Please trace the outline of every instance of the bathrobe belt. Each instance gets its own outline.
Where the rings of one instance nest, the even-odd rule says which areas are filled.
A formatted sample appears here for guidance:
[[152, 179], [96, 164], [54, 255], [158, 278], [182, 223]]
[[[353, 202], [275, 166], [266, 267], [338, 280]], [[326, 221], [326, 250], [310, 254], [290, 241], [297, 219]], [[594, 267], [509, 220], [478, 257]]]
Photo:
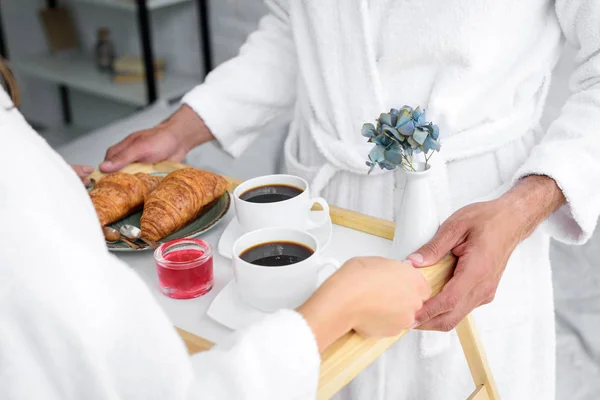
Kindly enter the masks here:
[[[450, 191], [447, 168], [449, 162], [470, 158], [499, 150], [508, 144], [522, 137], [533, 129], [537, 125], [539, 109], [535, 103], [529, 107], [520, 107], [513, 113], [501, 119], [450, 135], [445, 135], [441, 137], [442, 149], [429, 161], [435, 169], [433, 174], [435, 182], [432, 189], [439, 200], [439, 215], [444, 218], [450, 215]], [[343, 171], [366, 176], [368, 171], [366, 164], [368, 154], [373, 145], [369, 143], [351, 143], [341, 140], [327, 132], [314, 117], [309, 124], [309, 131], [316, 146], [326, 162], [317, 171], [310, 183], [312, 196], [319, 196], [321, 191], [326, 187], [337, 172]], [[375, 175], [393, 172], [377, 168], [371, 173]], [[295, 136], [299, 133], [292, 128], [291, 136]], [[291, 142], [297, 141], [297, 137], [290, 137]]]

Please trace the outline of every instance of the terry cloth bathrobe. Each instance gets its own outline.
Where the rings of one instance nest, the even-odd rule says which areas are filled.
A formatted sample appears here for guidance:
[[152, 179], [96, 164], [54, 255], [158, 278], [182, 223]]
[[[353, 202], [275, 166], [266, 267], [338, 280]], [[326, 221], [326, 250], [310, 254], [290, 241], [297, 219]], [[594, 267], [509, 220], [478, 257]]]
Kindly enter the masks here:
[[16, 109], [8, 110], [12, 103], [4, 91], [0, 88], [0, 205], [0, 399], [5, 400], [279, 400], [303, 400], [315, 397], [320, 363], [317, 345], [313, 333], [302, 317], [294, 311], [283, 310], [240, 332], [213, 349], [190, 357], [172, 325], [144, 283], [131, 268], [108, 252], [89, 196], [74, 172], [27, 123]]
[[[326, 197], [332, 204], [391, 220], [400, 198], [394, 196], [394, 187], [404, 188], [400, 173], [382, 171], [368, 177], [365, 162], [370, 147], [360, 133], [363, 122], [372, 122], [382, 112], [405, 105], [427, 109], [427, 119], [440, 125], [442, 148], [432, 159], [436, 173], [435, 195], [444, 216], [469, 203], [498, 197], [518, 179], [529, 174], [545, 174], [556, 180], [568, 202], [512, 254], [493, 303], [476, 309], [474, 313], [502, 399], [554, 398], [555, 346], [551, 276], [548, 251], [550, 237], [570, 243], [583, 243], [593, 231], [600, 209], [600, 35], [600, 0], [506, 0], [502, 1], [442, 0], [284, 0], [267, 2], [270, 10], [236, 57], [220, 66], [182, 100], [201, 116], [226, 151], [237, 157], [275, 118], [290, 118], [291, 126], [284, 150], [288, 172], [308, 179], [313, 194]], [[339, 394], [344, 399], [458, 399], [467, 397], [473, 386], [455, 333], [414, 332], [404, 338]], [[541, 132], [538, 123], [550, 82], [550, 73], [558, 58], [565, 38], [579, 48], [578, 67], [572, 78], [573, 95], [547, 132]]]

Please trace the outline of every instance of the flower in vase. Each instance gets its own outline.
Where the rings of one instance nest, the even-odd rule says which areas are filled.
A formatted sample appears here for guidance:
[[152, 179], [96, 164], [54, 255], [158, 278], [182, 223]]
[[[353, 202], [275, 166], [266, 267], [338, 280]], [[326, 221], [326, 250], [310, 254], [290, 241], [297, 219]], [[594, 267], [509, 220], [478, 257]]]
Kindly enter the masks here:
[[367, 138], [369, 142], [375, 145], [370, 152], [366, 164], [369, 168], [369, 174], [377, 165], [382, 169], [392, 170], [399, 166], [410, 171], [415, 171], [413, 163], [413, 154], [425, 153], [425, 167], [433, 153], [440, 150], [439, 129], [437, 125], [426, 121], [425, 112], [418, 107], [414, 109], [408, 105], [398, 109], [391, 109], [389, 113], [382, 113], [377, 120], [377, 124], [365, 123], [362, 128], [362, 135]]

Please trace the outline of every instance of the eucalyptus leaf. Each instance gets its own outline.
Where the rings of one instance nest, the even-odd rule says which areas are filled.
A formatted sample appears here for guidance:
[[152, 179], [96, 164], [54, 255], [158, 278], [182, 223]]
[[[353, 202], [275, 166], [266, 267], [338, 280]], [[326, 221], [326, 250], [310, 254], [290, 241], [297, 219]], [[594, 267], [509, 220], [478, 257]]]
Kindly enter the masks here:
[[385, 161], [395, 165], [399, 165], [401, 164], [403, 155], [401, 150], [399, 149], [389, 149], [391, 150], [386, 150], [384, 153]]
[[424, 142], [422, 146], [424, 153], [428, 153], [431, 149], [431, 136], [428, 136], [426, 140]]
[[407, 137], [407, 141], [410, 145], [412, 149], [416, 149], [418, 147], [418, 143], [412, 138], [414, 137]]
[[432, 136], [429, 136], [426, 140], [426, 142], [425, 143], [428, 148], [428, 149], [437, 151], [439, 152], [441, 148], [441, 144], [440, 144], [439, 140], [434, 140]]
[[380, 163], [380, 168], [383, 169], [390, 170], [394, 170], [397, 166], [397, 165], [389, 163], [385, 162]]
[[432, 129], [432, 131], [431, 135], [434, 140], [438, 140], [439, 136], [439, 130], [438, 126], [434, 124], [430, 124]]
[[369, 154], [369, 157], [372, 162], [376, 162], [379, 163], [384, 161], [385, 160], [384, 153], [384, 149], [379, 146], [374, 146], [371, 150]]
[[425, 124], [425, 112], [420, 109], [420, 107], [418, 107], [414, 110], [413, 116], [413, 120], [414, 120], [416, 125], [419, 126], [421, 126]]
[[390, 126], [384, 126], [383, 129], [384, 132], [387, 133], [392, 136], [399, 139], [401, 136], [398, 131], [394, 128]]
[[385, 148], [389, 147], [393, 142], [393, 140], [385, 135], [383, 134], [378, 136], [373, 139], [373, 142]]
[[398, 128], [398, 130], [401, 134], [405, 136], [409, 136], [413, 135], [415, 129], [414, 122], [415, 121], [409, 120], [408, 122]]
[[409, 111], [405, 109], [401, 109], [398, 115], [398, 119], [395, 125], [396, 130], [408, 122], [411, 121], [412, 117]]
[[383, 125], [393, 126], [396, 124], [392, 124], [392, 120], [391, 115], [386, 113], [382, 113], [379, 118], [379, 122]]
[[375, 137], [377, 133], [375, 130], [375, 126], [371, 123], [365, 123], [362, 127], [361, 134], [362, 132], [362, 136], [369, 138]]
[[428, 132], [419, 128], [416, 128], [412, 137], [412, 139], [420, 145], [424, 145], [423, 144], [428, 136]]
[[366, 162], [366, 165], [369, 167], [368, 174], [372, 174], [371, 173], [377, 164], [368, 162]]

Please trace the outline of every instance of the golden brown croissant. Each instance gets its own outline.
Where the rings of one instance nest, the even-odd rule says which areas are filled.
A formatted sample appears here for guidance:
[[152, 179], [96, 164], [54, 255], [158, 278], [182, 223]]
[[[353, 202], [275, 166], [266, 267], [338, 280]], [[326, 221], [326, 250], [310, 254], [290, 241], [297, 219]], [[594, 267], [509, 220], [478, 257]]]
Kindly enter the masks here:
[[217, 200], [225, 193], [227, 186], [226, 180], [220, 176], [213, 173], [192, 168], [185, 168], [171, 173], [165, 177], [155, 190], [150, 193], [146, 200], [141, 220], [142, 236], [148, 240], [157, 241], [184, 227], [188, 223], [194, 220], [204, 212], [207, 206]]
[[99, 181], [90, 192], [90, 196], [96, 211], [99, 220], [102, 226], [115, 222], [129, 215], [143, 207], [144, 201], [146, 197], [158, 184], [163, 177], [149, 175], [144, 173], [137, 173], [134, 175], [118, 172], [106, 176], [99, 180]]

